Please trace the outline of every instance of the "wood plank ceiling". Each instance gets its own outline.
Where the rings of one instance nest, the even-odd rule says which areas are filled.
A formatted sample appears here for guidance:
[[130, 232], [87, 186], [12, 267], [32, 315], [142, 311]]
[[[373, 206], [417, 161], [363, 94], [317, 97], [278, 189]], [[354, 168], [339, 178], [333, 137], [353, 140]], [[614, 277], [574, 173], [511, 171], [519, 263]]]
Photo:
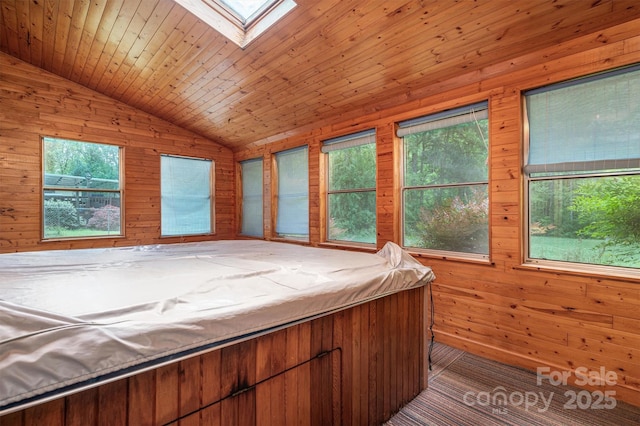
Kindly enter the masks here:
[[411, 100], [421, 88], [590, 33], [640, 17], [640, 2], [631, 0], [295, 0], [299, 6], [243, 50], [171, 0], [0, 0], [0, 51], [188, 129], [238, 151], [249, 144], [268, 142], [298, 130], [350, 119]]

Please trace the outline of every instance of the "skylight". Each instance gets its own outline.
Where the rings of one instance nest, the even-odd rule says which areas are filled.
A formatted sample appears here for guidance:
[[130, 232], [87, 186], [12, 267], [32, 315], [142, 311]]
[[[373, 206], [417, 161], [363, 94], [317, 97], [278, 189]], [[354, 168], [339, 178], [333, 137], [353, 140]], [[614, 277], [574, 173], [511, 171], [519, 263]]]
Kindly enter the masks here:
[[293, 0], [173, 0], [195, 15], [204, 22], [228, 38], [242, 48], [247, 46], [252, 41], [274, 24], [297, 5]]
[[226, 5], [234, 12], [241, 16], [244, 21], [248, 22], [252, 16], [262, 9], [270, 6], [276, 2], [272, 0], [220, 0], [220, 3]]

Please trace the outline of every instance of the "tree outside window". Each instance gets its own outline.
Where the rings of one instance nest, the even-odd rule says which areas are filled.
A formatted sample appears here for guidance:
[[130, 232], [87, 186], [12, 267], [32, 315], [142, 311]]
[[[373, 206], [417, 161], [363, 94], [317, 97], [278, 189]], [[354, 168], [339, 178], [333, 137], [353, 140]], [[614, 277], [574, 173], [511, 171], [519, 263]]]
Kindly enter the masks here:
[[569, 262], [584, 267], [601, 267], [640, 268], [640, 105], [637, 100], [640, 96], [640, 64], [532, 90], [525, 93], [526, 120], [529, 128], [525, 171], [528, 205], [528, 227], [527, 262], [538, 263]]
[[327, 155], [327, 239], [333, 241], [352, 242], [370, 244], [375, 244], [376, 240], [376, 157], [375, 130], [369, 130], [323, 141], [322, 151]]
[[460, 253], [464, 256], [485, 257], [489, 254], [488, 237], [488, 124], [487, 103], [480, 103], [400, 123], [398, 134], [403, 140], [403, 246], [412, 248]]
[[45, 137], [43, 141], [43, 238], [48, 239], [96, 237], [122, 235], [122, 223], [121, 201], [122, 197], [121, 174], [121, 148], [117, 146]]

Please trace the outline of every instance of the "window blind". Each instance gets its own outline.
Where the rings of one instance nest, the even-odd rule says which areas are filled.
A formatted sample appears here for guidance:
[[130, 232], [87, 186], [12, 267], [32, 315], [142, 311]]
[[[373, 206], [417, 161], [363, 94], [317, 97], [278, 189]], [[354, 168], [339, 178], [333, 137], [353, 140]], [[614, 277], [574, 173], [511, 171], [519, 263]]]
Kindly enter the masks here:
[[428, 131], [481, 120], [488, 118], [488, 102], [483, 102], [449, 110], [400, 122], [397, 132], [397, 137], [403, 137], [412, 134]]
[[277, 199], [278, 203], [276, 223], [276, 233], [282, 235], [308, 235], [309, 231], [308, 178], [308, 147], [302, 147], [276, 153], [276, 161], [278, 181], [278, 194]]
[[564, 172], [589, 172], [615, 169], [640, 168], [640, 74], [640, 65], [621, 69], [534, 90], [525, 93], [526, 111], [529, 129], [529, 141], [525, 169], [525, 173]]
[[376, 134], [375, 129], [370, 129], [364, 131], [329, 139], [322, 142], [321, 152], [326, 153], [337, 150], [354, 147], [376, 142]]
[[212, 232], [212, 161], [208, 160], [161, 155], [161, 232], [163, 236], [200, 234]]
[[263, 161], [261, 157], [257, 159], [248, 160], [240, 162], [242, 177], [242, 217], [241, 234], [258, 237], [263, 237]]

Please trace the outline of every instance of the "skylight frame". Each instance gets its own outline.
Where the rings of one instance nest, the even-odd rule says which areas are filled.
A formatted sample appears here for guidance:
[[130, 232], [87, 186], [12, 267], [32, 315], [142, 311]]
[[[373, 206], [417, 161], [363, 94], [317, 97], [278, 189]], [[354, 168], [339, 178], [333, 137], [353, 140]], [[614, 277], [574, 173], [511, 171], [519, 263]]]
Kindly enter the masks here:
[[248, 17], [243, 16], [239, 11], [235, 9], [230, 0], [201, 0], [206, 3], [213, 4], [212, 7], [219, 6], [226, 10], [225, 11], [233, 16], [243, 27], [246, 31], [256, 19], [267, 13], [270, 8], [277, 6], [280, 1], [278, 0], [263, 0], [262, 5]]
[[267, 2], [245, 20], [242, 16], [223, 0], [173, 0], [192, 13], [208, 25], [223, 35], [243, 49], [293, 9], [296, 5], [295, 0], [273, 0]]

